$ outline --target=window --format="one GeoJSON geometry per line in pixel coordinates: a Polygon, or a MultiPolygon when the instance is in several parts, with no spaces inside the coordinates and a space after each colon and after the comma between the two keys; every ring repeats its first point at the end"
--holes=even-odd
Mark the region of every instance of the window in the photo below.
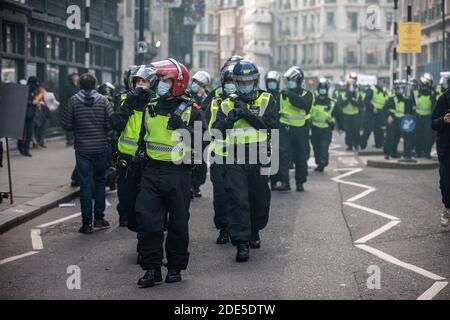
{"type": "Polygon", "coordinates": [[[367,48],[366,51],[366,63],[369,64],[376,64],[377,62],[377,58],[376,49],[374,48],[367,48]]]}
{"type": "Polygon", "coordinates": [[[355,47],[348,47],[346,50],[346,60],[347,64],[356,64],[357,62],[357,48],[355,47]]]}
{"type": "Polygon", "coordinates": [[[348,14],[347,12],[348,22],[348,29],[352,32],[357,32],[358,30],[358,13],[354,12],[349,12],[348,14]]]}
{"type": "Polygon", "coordinates": [[[1,62],[1,82],[12,83],[17,83],[18,81],[18,68],[17,63],[15,60],[9,59],[2,59],[1,62]]]}
{"type": "Polygon", "coordinates": [[[335,16],[334,12],[327,12],[327,28],[331,29],[334,28],[335,28],[335,16]]]}
{"type": "Polygon", "coordinates": [[[324,63],[329,64],[335,63],[334,62],[335,50],[335,44],[333,43],[325,43],[324,62],[324,63]]]}
{"type": "Polygon", "coordinates": [[[3,48],[4,52],[11,53],[20,54],[24,54],[25,37],[24,30],[24,26],[19,24],[9,23],[4,22],[2,28],[2,36],[3,48]]]}

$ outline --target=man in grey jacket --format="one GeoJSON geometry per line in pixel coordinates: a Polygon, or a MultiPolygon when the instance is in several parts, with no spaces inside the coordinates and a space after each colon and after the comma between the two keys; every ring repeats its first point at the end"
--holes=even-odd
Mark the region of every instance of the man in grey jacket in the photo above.
{"type": "Polygon", "coordinates": [[[75,138],[74,148],[75,148],[77,170],[80,181],[80,198],[82,213],[82,226],[79,231],[84,234],[92,234],[93,230],[92,223],[93,218],[92,197],[92,190],[91,185],[93,180],[95,185],[94,194],[95,205],[94,206],[94,228],[109,228],[109,223],[104,219],[105,213],[105,188],[107,153],[107,134],[110,129],[109,124],[109,119],[113,112],[112,104],[106,98],[95,91],[97,81],[94,76],[87,73],[81,76],[80,81],[80,91],[69,100],[68,106],[63,115],[61,123],[63,128],[68,131],[73,131],[75,138]]]}

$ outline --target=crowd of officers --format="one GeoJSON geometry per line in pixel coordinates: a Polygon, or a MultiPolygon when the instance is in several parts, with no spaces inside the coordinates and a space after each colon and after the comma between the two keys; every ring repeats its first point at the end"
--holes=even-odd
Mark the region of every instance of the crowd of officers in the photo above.
{"type": "MultiPolygon", "coordinates": [[[[188,225],[191,200],[202,196],[200,188],[206,181],[208,167],[206,158],[197,156],[206,150],[210,160],[210,176],[213,188],[214,223],[219,232],[217,245],[232,243],[237,249],[236,262],[249,261],[250,249],[259,249],[261,245],[260,232],[268,223],[272,191],[291,191],[289,169],[295,167],[296,191],[302,192],[308,176],[308,161],[312,148],[317,165],[316,172],[323,172],[329,163],[329,152],[333,130],[345,131],[348,151],[367,147],[367,139],[373,131],[377,148],[384,148],[387,156],[397,157],[397,146],[402,134],[398,121],[407,113],[415,113],[418,117],[415,138],[418,143],[410,142],[411,148],[416,147],[417,156],[430,157],[432,141],[430,118],[437,93],[432,88],[432,80],[422,77],[410,100],[405,98],[407,85],[404,81],[396,81],[393,94],[386,92],[381,85],[366,88],[358,87],[357,74],[350,74],[346,84],[335,89],[332,96],[328,79],[320,79],[314,92],[305,89],[303,70],[297,66],[292,67],[282,76],[276,71],[269,71],[265,77],[266,90],[260,90],[260,69],[251,61],[239,56],[232,56],[220,70],[220,85],[209,92],[212,80],[208,72],[200,71],[191,77],[185,65],[171,58],[146,65],[129,67],[124,76],[125,90],[116,96],[116,110],[111,119],[111,124],[118,136],[116,162],[117,166],[120,225],[137,233],[138,262],[146,273],[137,283],[141,288],[151,287],[163,281],[161,269],[164,265],[168,270],[165,283],[181,282],[181,271],[187,269],[189,258],[189,238],[188,225]],[[258,150],[265,147],[267,155],[278,151],[280,161],[279,170],[268,175],[262,173],[265,165],[258,156],[256,163],[250,161],[250,152],[256,144],[258,150]],[[180,130],[193,136],[200,127],[202,135],[210,133],[211,139],[203,141],[200,152],[192,143],[185,143],[180,130]],[[279,129],[279,143],[271,143],[273,131],[279,129]],[[236,150],[243,147],[246,151],[244,157],[236,150]],[[221,138],[214,137],[213,131],[221,132],[221,138]],[[188,157],[194,161],[179,161],[188,157]],[[282,77],[285,84],[282,90],[282,77]]],[[[105,86],[105,93],[111,95],[112,88],[105,86]]]]}

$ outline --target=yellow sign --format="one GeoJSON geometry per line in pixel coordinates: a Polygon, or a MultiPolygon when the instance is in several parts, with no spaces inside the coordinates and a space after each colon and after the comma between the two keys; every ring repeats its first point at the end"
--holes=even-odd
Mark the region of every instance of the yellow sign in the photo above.
{"type": "Polygon", "coordinates": [[[409,22],[405,23],[399,23],[399,40],[398,53],[421,53],[422,46],[421,43],[421,23],[412,23],[409,22]]]}

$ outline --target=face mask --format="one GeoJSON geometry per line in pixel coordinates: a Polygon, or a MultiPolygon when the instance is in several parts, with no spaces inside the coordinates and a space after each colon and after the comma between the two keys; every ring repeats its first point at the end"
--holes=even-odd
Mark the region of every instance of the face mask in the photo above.
{"type": "Polygon", "coordinates": [[[224,89],[225,93],[228,95],[232,94],[236,92],[236,86],[234,84],[230,83],[231,84],[225,84],[224,89]]]}
{"type": "Polygon", "coordinates": [[[297,87],[297,83],[294,81],[289,81],[287,84],[287,88],[290,89],[290,90],[298,88],[297,87]]]}
{"type": "Polygon", "coordinates": [[[253,91],[253,86],[251,85],[247,85],[249,86],[239,86],[238,89],[239,93],[240,93],[244,95],[249,94],[253,91]]]}
{"type": "Polygon", "coordinates": [[[320,95],[327,95],[327,90],[325,89],[319,89],[319,91],[318,91],[320,95]]]}
{"type": "Polygon", "coordinates": [[[277,88],[277,83],[273,82],[269,82],[267,86],[269,90],[276,90],[277,88]]]}
{"type": "Polygon", "coordinates": [[[193,82],[191,85],[191,90],[193,93],[197,93],[198,92],[200,87],[199,86],[197,83],[193,82]]]}
{"type": "Polygon", "coordinates": [[[157,91],[160,96],[164,96],[168,94],[171,88],[171,86],[167,84],[162,81],[160,81],[158,85],[158,87],[157,91]]]}

